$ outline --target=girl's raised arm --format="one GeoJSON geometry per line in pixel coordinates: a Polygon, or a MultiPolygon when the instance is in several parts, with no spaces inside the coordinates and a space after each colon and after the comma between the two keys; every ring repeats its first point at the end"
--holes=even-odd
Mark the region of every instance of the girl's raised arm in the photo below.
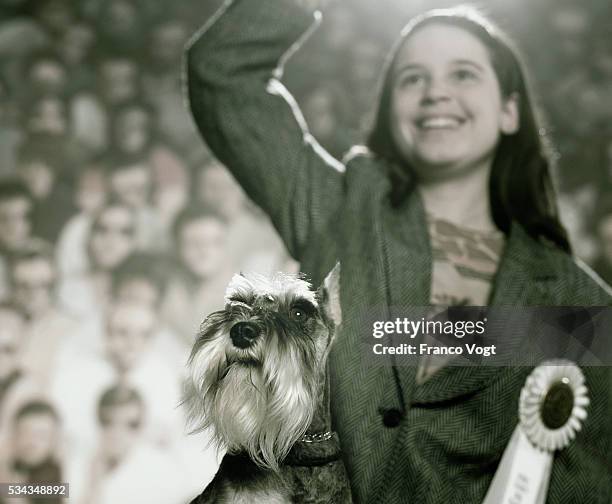
{"type": "Polygon", "coordinates": [[[320,147],[307,131],[304,120],[293,98],[279,81],[284,63],[318,25],[319,14],[305,11],[295,0],[229,0],[195,35],[187,48],[187,83],[191,110],[202,135],[214,153],[231,171],[250,197],[268,213],[293,257],[299,260],[308,241],[329,219],[343,201],[343,166],[320,147]]]}

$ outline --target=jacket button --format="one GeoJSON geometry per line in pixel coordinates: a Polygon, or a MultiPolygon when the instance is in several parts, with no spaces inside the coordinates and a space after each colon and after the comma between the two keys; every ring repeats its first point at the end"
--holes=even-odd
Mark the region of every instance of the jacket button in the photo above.
{"type": "Polygon", "coordinates": [[[401,411],[397,409],[393,408],[389,409],[384,409],[382,408],[378,410],[382,415],[382,420],[385,427],[389,428],[393,428],[398,427],[400,423],[403,415],[401,411]]]}

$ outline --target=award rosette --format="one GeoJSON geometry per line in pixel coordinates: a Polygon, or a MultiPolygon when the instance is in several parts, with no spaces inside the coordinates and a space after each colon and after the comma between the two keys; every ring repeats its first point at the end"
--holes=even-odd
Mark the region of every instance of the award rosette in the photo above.
{"type": "Polygon", "coordinates": [[[544,362],[534,369],[527,379],[521,393],[519,403],[519,422],[504,452],[502,459],[482,504],[509,504],[519,502],[523,504],[545,504],[554,452],[566,448],[573,441],[587,416],[586,408],[589,404],[588,392],[583,373],[576,364],[565,360],[553,360],[544,362]]]}

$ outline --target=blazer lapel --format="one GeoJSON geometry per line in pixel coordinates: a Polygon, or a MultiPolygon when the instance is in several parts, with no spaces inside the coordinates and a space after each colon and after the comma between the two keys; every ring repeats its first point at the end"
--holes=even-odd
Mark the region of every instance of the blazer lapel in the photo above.
{"type": "Polygon", "coordinates": [[[554,304],[552,297],[549,297],[545,288],[546,283],[556,279],[557,274],[551,263],[544,247],[533,239],[518,223],[513,221],[508,240],[494,283],[490,306],[522,306],[554,304]]]}
{"type": "MultiPolygon", "coordinates": [[[[416,189],[411,191],[398,208],[384,207],[381,223],[385,230],[379,235],[383,237],[382,250],[386,265],[387,303],[388,309],[387,319],[392,320],[397,316],[403,316],[414,311],[415,307],[428,307],[430,303],[430,296],[432,276],[432,252],[427,228],[424,207],[419,193],[416,189]]],[[[401,400],[404,410],[411,403],[414,390],[417,366],[394,366],[398,384],[402,394],[401,400]]],[[[397,337],[391,344],[397,344],[406,341],[397,337]]]]}

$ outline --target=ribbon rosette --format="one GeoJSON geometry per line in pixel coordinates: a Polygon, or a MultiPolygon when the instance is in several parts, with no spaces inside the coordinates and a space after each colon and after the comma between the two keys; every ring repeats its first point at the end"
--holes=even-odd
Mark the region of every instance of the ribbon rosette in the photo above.
{"type": "Polygon", "coordinates": [[[568,361],[548,361],[535,369],[529,376],[521,392],[519,407],[520,426],[533,445],[543,450],[551,452],[567,447],[575,437],[587,415],[586,408],[589,404],[584,376],[579,367],[568,361]]]}
{"type": "Polygon", "coordinates": [[[583,373],[576,364],[565,360],[551,360],[543,363],[534,369],[527,379],[521,393],[519,403],[519,422],[504,452],[502,459],[482,504],[510,504],[518,502],[522,504],[544,504],[548,488],[554,452],[566,448],[576,436],[587,416],[586,408],[589,404],[588,392],[583,373]]]}

